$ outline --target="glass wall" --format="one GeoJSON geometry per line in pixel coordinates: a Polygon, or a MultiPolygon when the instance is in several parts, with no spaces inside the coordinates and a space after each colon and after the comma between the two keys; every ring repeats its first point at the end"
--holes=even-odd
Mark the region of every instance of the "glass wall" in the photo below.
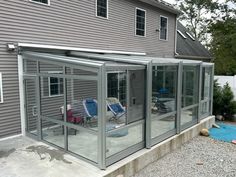
{"type": "MultiPolygon", "coordinates": [[[[212,84],[213,74],[212,67],[194,63],[193,64],[181,62],[163,63],[151,63],[145,66],[114,63],[111,62],[107,65],[101,61],[94,64],[92,60],[86,63],[85,59],[78,65],[68,64],[73,59],[67,58],[62,62],[61,56],[50,56],[47,61],[44,57],[36,56],[37,60],[32,60],[28,58],[24,60],[25,99],[26,105],[26,128],[28,132],[51,144],[61,148],[103,169],[115,162],[145,147],[145,141],[147,148],[174,135],[195,124],[200,118],[205,118],[210,114],[212,101],[212,84]],[[52,58],[58,59],[58,57],[61,59],[53,62],[52,58]],[[147,71],[148,65],[152,69],[147,71]]],[[[79,61],[79,58],[74,61],[79,61]]]]}
{"type": "Polygon", "coordinates": [[[184,65],[183,67],[182,80],[182,88],[181,111],[181,121],[180,119],[182,129],[185,127],[189,127],[187,126],[196,123],[198,118],[198,112],[199,92],[199,73],[200,67],[199,65],[195,66],[189,66],[184,65]]]}
{"type": "Polygon", "coordinates": [[[206,116],[210,114],[211,94],[212,75],[212,67],[203,67],[202,72],[202,77],[201,94],[201,107],[200,111],[201,117],[204,117],[205,114],[206,116]]]}
{"type": "Polygon", "coordinates": [[[130,153],[137,151],[139,149],[144,147],[144,120],[145,98],[145,70],[126,70],[124,71],[115,71],[107,73],[107,96],[106,103],[107,101],[106,126],[106,153],[107,163],[109,164],[120,159],[124,157],[121,152],[129,151],[129,149],[132,148],[130,153]],[[133,148],[132,147],[138,146],[137,148],[133,148]]]}
{"type": "Polygon", "coordinates": [[[177,92],[178,70],[178,65],[174,66],[153,66],[152,75],[152,94],[151,117],[151,138],[154,138],[165,135],[167,133],[171,133],[171,135],[176,133],[176,114],[177,92]]]}

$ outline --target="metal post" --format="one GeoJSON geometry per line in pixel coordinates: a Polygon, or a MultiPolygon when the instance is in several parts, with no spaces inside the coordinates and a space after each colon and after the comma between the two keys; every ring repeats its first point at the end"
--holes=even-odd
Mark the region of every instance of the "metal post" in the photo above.
{"type": "Polygon", "coordinates": [[[213,100],[214,102],[213,97],[214,83],[214,63],[212,67],[211,80],[211,88],[210,92],[211,90],[210,94],[211,92],[210,101],[211,105],[210,106],[210,114],[213,115],[213,100]]]}
{"type": "Polygon", "coordinates": [[[98,96],[97,94],[98,100],[98,165],[100,169],[106,169],[106,88],[106,75],[105,64],[103,64],[100,68],[98,74],[98,96]]]}
{"type": "MultiPolygon", "coordinates": [[[[67,81],[65,77],[66,72],[66,68],[64,65],[63,70],[63,85],[64,101],[64,114],[63,118],[64,117],[63,121],[66,122],[67,122],[67,83],[66,83],[67,81]]],[[[68,148],[68,130],[67,126],[63,126],[64,132],[64,148],[67,152],[68,148]]]]}
{"type": "Polygon", "coordinates": [[[201,119],[201,107],[202,109],[201,100],[201,96],[202,88],[201,90],[202,86],[202,81],[203,77],[202,73],[203,69],[203,65],[202,65],[203,63],[201,62],[199,66],[199,80],[198,78],[199,85],[197,86],[199,86],[198,90],[199,88],[198,93],[198,109],[197,122],[199,123],[201,119]]]}
{"type": "Polygon", "coordinates": [[[183,68],[183,62],[181,61],[178,66],[178,77],[177,92],[177,107],[176,105],[177,112],[177,116],[176,125],[177,133],[179,134],[181,131],[181,106],[182,100],[181,102],[182,98],[182,84],[183,80],[182,82],[183,68]]]}
{"type": "Polygon", "coordinates": [[[37,70],[36,85],[36,94],[37,108],[37,112],[38,118],[37,122],[38,138],[40,140],[42,140],[42,128],[41,113],[41,96],[40,91],[41,93],[40,79],[40,75],[39,77],[40,69],[39,62],[37,59],[37,70]]]}
{"type": "Polygon", "coordinates": [[[151,110],[152,94],[152,62],[150,62],[147,64],[146,73],[147,73],[146,76],[146,132],[145,130],[146,134],[146,148],[151,148],[151,122],[152,124],[151,115],[151,110]]]}
{"type": "Polygon", "coordinates": [[[127,77],[126,82],[126,103],[127,101],[126,106],[126,126],[128,124],[128,120],[130,116],[130,110],[129,112],[130,108],[130,71],[127,70],[126,74],[127,72],[127,75],[126,79],[127,77]]]}

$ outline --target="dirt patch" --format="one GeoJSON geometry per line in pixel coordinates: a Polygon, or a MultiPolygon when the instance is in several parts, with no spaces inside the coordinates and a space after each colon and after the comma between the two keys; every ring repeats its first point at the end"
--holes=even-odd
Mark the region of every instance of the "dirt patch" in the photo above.
{"type": "Polygon", "coordinates": [[[14,148],[13,148],[7,151],[0,151],[0,158],[4,158],[5,156],[5,158],[9,156],[11,154],[17,150],[14,148]]]}
{"type": "Polygon", "coordinates": [[[63,162],[68,164],[72,164],[72,162],[67,161],[64,157],[64,155],[65,153],[59,150],[53,149],[53,150],[46,146],[42,145],[37,145],[39,146],[30,146],[26,148],[26,151],[31,152],[37,153],[39,155],[40,159],[40,160],[44,160],[46,158],[45,156],[47,153],[50,157],[50,161],[49,159],[50,162],[54,160],[54,159],[59,161],[63,161],[63,162]]]}

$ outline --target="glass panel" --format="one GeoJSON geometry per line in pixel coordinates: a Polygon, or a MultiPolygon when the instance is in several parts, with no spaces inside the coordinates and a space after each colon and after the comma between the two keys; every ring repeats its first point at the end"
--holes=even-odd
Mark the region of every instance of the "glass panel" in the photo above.
{"type": "Polygon", "coordinates": [[[183,73],[182,77],[183,81],[182,88],[182,108],[188,106],[199,103],[198,102],[198,98],[199,92],[198,94],[199,88],[198,90],[199,76],[199,66],[183,66],[183,73]]]}
{"type": "Polygon", "coordinates": [[[107,0],[97,0],[97,16],[106,17],[107,17],[107,0]]]}
{"type": "Polygon", "coordinates": [[[33,60],[25,60],[24,58],[23,63],[23,71],[26,75],[27,73],[30,74],[36,74],[37,72],[37,62],[33,60]]]}
{"type": "Polygon", "coordinates": [[[68,133],[68,150],[79,155],[84,157],[95,162],[97,162],[98,156],[98,139],[97,135],[92,134],[88,132],[85,130],[77,130],[70,128],[67,130],[72,133],[68,133]],[[76,134],[72,134],[74,130],[76,132],[77,132],[76,134]]]}
{"type": "MultiPolygon", "coordinates": [[[[41,115],[46,117],[56,119],[62,121],[64,120],[61,110],[62,106],[63,108],[64,102],[64,96],[62,95],[50,95],[50,92],[54,92],[49,82],[49,78],[47,77],[40,77],[40,83],[41,101],[41,115]]],[[[63,87],[63,82],[62,85],[63,87]]]]}
{"type": "Polygon", "coordinates": [[[178,67],[179,66],[154,66],[153,69],[152,91],[152,99],[151,116],[152,120],[151,127],[151,137],[153,138],[159,136],[172,130],[176,128],[176,113],[174,113],[170,116],[166,115],[168,113],[176,111],[176,105],[177,89],[178,67]]]}
{"type": "Polygon", "coordinates": [[[153,71],[152,92],[152,113],[154,117],[157,117],[164,114],[171,112],[176,111],[176,105],[177,87],[178,67],[176,66],[161,66],[157,67],[154,67],[153,71]]]}
{"type": "Polygon", "coordinates": [[[145,82],[146,84],[145,77],[145,71],[143,70],[136,70],[132,71],[129,71],[129,84],[130,82],[129,89],[129,99],[130,101],[128,109],[128,113],[127,122],[130,123],[134,122],[138,120],[144,119],[145,101],[145,82]]]}
{"type": "Polygon", "coordinates": [[[144,36],[145,34],[145,11],[138,9],[136,9],[136,35],[144,36]]]}
{"type": "Polygon", "coordinates": [[[44,120],[42,120],[42,136],[43,140],[47,141],[48,142],[56,145],[60,147],[64,148],[64,126],[58,124],[50,121],[44,120]]]}
{"type": "Polygon", "coordinates": [[[198,107],[195,107],[187,110],[182,110],[181,113],[181,125],[183,125],[187,123],[191,122],[198,119],[197,118],[198,107]]]}
{"type": "Polygon", "coordinates": [[[160,21],[161,19],[160,25],[161,23],[160,27],[161,25],[160,30],[160,39],[166,40],[167,38],[167,18],[163,17],[161,17],[160,21]]]}
{"type": "Polygon", "coordinates": [[[176,125],[176,114],[163,118],[159,119],[156,118],[155,120],[152,116],[151,129],[151,138],[154,138],[172,130],[175,129],[176,125]]]}
{"type": "Polygon", "coordinates": [[[211,68],[207,68],[203,67],[202,74],[202,89],[201,100],[208,99],[210,98],[210,93],[211,77],[211,68]]]}
{"type": "MultiPolygon", "coordinates": [[[[93,129],[97,130],[98,121],[97,108],[98,108],[97,101],[97,81],[91,81],[75,79],[66,79],[67,87],[67,122],[70,123],[75,124],[79,126],[84,126],[84,127],[93,129]]],[[[63,107],[63,114],[64,112],[64,105],[63,107]]]]}
{"type": "Polygon", "coordinates": [[[210,107],[210,102],[208,101],[201,103],[201,115],[203,115],[209,113],[210,107]]]}
{"type": "Polygon", "coordinates": [[[40,73],[56,74],[63,74],[63,67],[58,65],[48,63],[44,62],[39,62],[39,67],[40,73]]]}
{"type": "Polygon", "coordinates": [[[115,131],[109,132],[107,132],[106,143],[106,157],[108,157],[117,153],[130,147],[143,141],[144,141],[144,135],[143,124],[141,124],[131,127],[125,127],[121,129],[115,131]]]}
{"type": "Polygon", "coordinates": [[[25,82],[25,92],[26,110],[26,124],[27,132],[31,133],[32,134],[37,135],[37,121],[38,117],[37,108],[36,91],[36,83],[34,79],[26,79],[25,82]]]}

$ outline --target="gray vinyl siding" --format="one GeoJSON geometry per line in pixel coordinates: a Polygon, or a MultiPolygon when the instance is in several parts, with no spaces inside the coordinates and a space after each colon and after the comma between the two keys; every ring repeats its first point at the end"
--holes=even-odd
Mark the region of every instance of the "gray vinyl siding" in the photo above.
{"type": "Polygon", "coordinates": [[[5,0],[0,2],[0,70],[3,80],[3,91],[4,103],[0,104],[0,138],[11,135],[18,134],[21,132],[19,99],[19,90],[17,60],[17,56],[16,52],[11,53],[6,50],[6,43],[28,43],[52,45],[75,47],[95,49],[135,52],[145,52],[149,55],[164,57],[174,57],[175,21],[175,15],[157,8],[135,0],[109,0],[108,19],[96,17],[95,0],[51,0],[49,6],[33,3],[26,0],[5,0]],[[146,10],[146,37],[135,36],[135,8],[137,7],[146,10]],[[159,32],[156,31],[159,27],[160,14],[168,17],[168,41],[159,41],[159,32]]]}

